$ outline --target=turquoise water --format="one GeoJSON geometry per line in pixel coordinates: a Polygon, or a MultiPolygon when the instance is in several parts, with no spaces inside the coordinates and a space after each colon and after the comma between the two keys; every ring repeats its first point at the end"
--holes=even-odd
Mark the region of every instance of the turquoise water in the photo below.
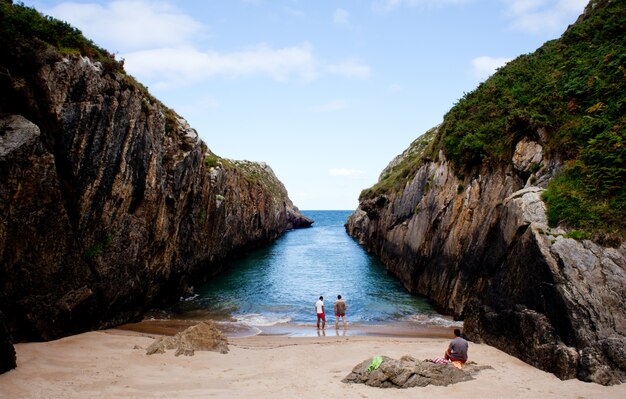
{"type": "Polygon", "coordinates": [[[235,322],[258,327],[277,325],[311,325],[316,319],[314,305],[319,296],[324,296],[327,321],[334,325],[333,304],[340,293],[348,304],[347,322],[357,324],[367,324],[412,323],[426,325],[450,326],[455,324],[449,319],[436,313],[424,298],[409,294],[397,279],[387,273],[383,265],[345,232],[344,224],[352,211],[303,211],[305,215],[316,221],[311,228],[289,231],[268,247],[252,252],[242,259],[233,262],[226,271],[205,285],[195,288],[193,296],[184,299],[166,311],[168,318],[193,319],[209,319],[235,322]]]}

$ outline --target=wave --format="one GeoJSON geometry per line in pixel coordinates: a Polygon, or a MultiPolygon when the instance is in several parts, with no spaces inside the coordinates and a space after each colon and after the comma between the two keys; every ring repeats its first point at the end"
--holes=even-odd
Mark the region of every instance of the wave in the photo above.
{"type": "Polygon", "coordinates": [[[186,297],[182,297],[182,296],[178,299],[182,302],[188,302],[193,301],[199,297],[199,295],[197,294],[193,294],[193,295],[186,297]]]}
{"type": "Polygon", "coordinates": [[[253,326],[273,326],[279,324],[289,323],[292,319],[291,317],[285,316],[276,315],[276,316],[256,314],[246,314],[235,317],[236,321],[246,325],[253,326]]]}
{"type": "Polygon", "coordinates": [[[456,327],[463,328],[463,321],[455,321],[451,318],[439,315],[433,314],[413,314],[413,315],[404,316],[403,320],[419,324],[426,325],[432,325],[446,327],[456,327]]]}

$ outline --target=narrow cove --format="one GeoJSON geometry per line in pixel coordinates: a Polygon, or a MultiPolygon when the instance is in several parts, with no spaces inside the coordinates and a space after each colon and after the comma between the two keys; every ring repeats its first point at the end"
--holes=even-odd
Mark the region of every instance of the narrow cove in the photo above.
{"type": "Polygon", "coordinates": [[[425,298],[409,294],[398,280],[389,274],[377,258],[372,256],[345,232],[344,224],[351,211],[303,211],[304,215],[316,221],[312,227],[288,232],[268,247],[257,250],[229,265],[226,271],[203,286],[196,286],[192,295],[165,309],[156,309],[149,313],[142,325],[141,330],[177,330],[184,326],[203,320],[213,320],[230,336],[262,334],[277,334],[295,336],[309,336],[325,334],[340,335],[449,335],[449,328],[463,325],[436,312],[425,298]],[[339,293],[348,303],[347,319],[348,329],[335,331],[333,305],[339,293]],[[320,295],[324,297],[327,322],[326,331],[318,332],[315,326],[316,317],[313,305],[320,295]]]}

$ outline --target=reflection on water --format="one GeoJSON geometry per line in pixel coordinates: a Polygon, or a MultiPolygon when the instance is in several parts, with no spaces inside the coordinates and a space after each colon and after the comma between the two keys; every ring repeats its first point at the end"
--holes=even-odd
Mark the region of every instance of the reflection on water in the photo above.
{"type": "Polygon", "coordinates": [[[271,245],[251,253],[243,259],[233,262],[227,270],[202,287],[196,287],[194,297],[183,300],[166,311],[168,318],[200,320],[207,319],[226,321],[234,321],[253,326],[268,326],[285,323],[296,324],[310,324],[315,322],[314,304],[319,296],[324,296],[328,325],[334,326],[333,306],[338,293],[348,302],[347,319],[349,323],[370,324],[405,323],[423,325],[454,325],[450,319],[434,312],[425,299],[408,294],[397,280],[389,275],[377,259],[371,256],[346,233],[343,225],[351,211],[304,211],[305,215],[316,221],[312,228],[289,231],[271,245]]]}

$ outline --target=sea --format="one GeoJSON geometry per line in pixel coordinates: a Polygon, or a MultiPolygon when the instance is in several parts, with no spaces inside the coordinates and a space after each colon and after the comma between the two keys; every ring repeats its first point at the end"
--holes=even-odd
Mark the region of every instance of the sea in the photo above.
{"type": "Polygon", "coordinates": [[[316,316],[314,305],[320,296],[324,296],[327,324],[334,329],[333,306],[339,294],[348,304],[346,315],[349,329],[356,331],[374,331],[391,327],[404,329],[438,327],[457,327],[463,324],[436,312],[426,298],[410,294],[395,276],[390,274],[376,257],[371,255],[355,240],[347,234],[344,225],[352,211],[301,211],[315,222],[312,227],[288,231],[273,243],[230,263],[225,271],[204,285],[194,287],[194,292],[169,308],[153,310],[147,317],[154,319],[192,320],[213,320],[230,331],[246,331],[251,334],[278,332],[290,335],[314,335],[316,316]]]}

